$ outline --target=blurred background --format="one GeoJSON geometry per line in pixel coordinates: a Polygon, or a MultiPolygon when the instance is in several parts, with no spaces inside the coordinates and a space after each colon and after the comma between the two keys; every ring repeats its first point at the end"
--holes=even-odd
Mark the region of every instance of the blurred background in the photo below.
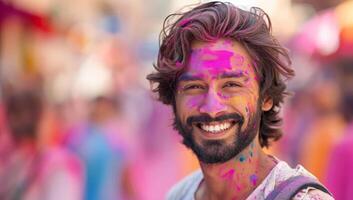
{"type": "MultiPolygon", "coordinates": [[[[0,0],[0,200],[15,199],[67,199],[97,199],[156,200],[163,199],[169,188],[184,176],[199,167],[196,158],[180,142],[180,137],[172,128],[172,114],[171,109],[154,100],[145,77],[152,70],[152,64],[156,59],[158,48],[158,36],[164,19],[167,15],[188,5],[200,2],[195,0],[127,0],[0,0]]],[[[287,84],[294,95],[288,98],[283,108],[285,136],[267,150],[295,167],[299,162],[330,188],[338,200],[353,197],[353,92],[353,0],[232,0],[234,4],[246,9],[252,6],[262,7],[271,16],[275,36],[290,50],[297,76],[287,84]]]]}

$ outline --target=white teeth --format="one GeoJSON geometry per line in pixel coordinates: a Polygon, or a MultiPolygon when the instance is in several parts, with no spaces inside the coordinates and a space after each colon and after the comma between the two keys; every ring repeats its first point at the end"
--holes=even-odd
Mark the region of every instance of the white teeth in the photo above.
{"type": "Polygon", "coordinates": [[[227,129],[231,126],[231,123],[229,122],[225,122],[221,124],[212,125],[208,125],[202,124],[201,127],[204,131],[215,133],[217,133],[223,131],[227,129]]]}

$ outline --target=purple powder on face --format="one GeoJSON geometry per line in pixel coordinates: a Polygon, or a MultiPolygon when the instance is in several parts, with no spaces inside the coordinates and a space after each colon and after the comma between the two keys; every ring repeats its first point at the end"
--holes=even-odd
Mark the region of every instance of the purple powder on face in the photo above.
{"type": "Polygon", "coordinates": [[[256,186],[258,178],[255,174],[252,175],[248,178],[250,178],[250,182],[251,182],[253,186],[256,186]]]}
{"type": "Polygon", "coordinates": [[[186,106],[187,105],[189,109],[191,109],[197,107],[199,105],[201,100],[202,100],[202,97],[195,97],[191,99],[187,102],[186,106]]]}

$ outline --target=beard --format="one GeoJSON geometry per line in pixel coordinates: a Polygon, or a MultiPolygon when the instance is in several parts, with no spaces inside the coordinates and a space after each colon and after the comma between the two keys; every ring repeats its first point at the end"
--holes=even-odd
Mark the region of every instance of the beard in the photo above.
{"type": "Polygon", "coordinates": [[[208,164],[219,163],[223,163],[235,157],[248,146],[249,146],[256,137],[258,131],[261,118],[261,111],[258,103],[257,108],[254,114],[249,116],[248,123],[246,127],[242,131],[242,127],[244,123],[244,117],[236,113],[228,114],[213,118],[206,114],[201,115],[197,116],[191,116],[187,118],[186,123],[183,123],[177,115],[175,112],[174,124],[173,122],[174,129],[178,131],[183,138],[183,144],[187,147],[191,149],[201,162],[208,164]],[[234,126],[237,129],[234,134],[234,139],[230,143],[224,140],[204,140],[199,144],[195,139],[193,129],[194,128],[193,124],[198,123],[208,123],[213,122],[222,121],[225,120],[231,120],[235,122],[234,126]]]}

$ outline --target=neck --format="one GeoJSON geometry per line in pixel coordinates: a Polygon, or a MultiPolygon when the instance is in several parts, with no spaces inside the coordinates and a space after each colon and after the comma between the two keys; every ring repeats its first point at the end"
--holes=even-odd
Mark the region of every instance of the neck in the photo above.
{"type": "Polygon", "coordinates": [[[275,165],[275,161],[264,153],[258,142],[258,138],[256,138],[253,143],[252,143],[236,156],[232,159],[224,163],[208,164],[200,162],[201,168],[204,175],[204,180],[201,184],[196,194],[196,199],[206,199],[210,200],[217,199],[231,199],[233,200],[246,199],[251,193],[262,181],[268,174],[275,165]]]}

